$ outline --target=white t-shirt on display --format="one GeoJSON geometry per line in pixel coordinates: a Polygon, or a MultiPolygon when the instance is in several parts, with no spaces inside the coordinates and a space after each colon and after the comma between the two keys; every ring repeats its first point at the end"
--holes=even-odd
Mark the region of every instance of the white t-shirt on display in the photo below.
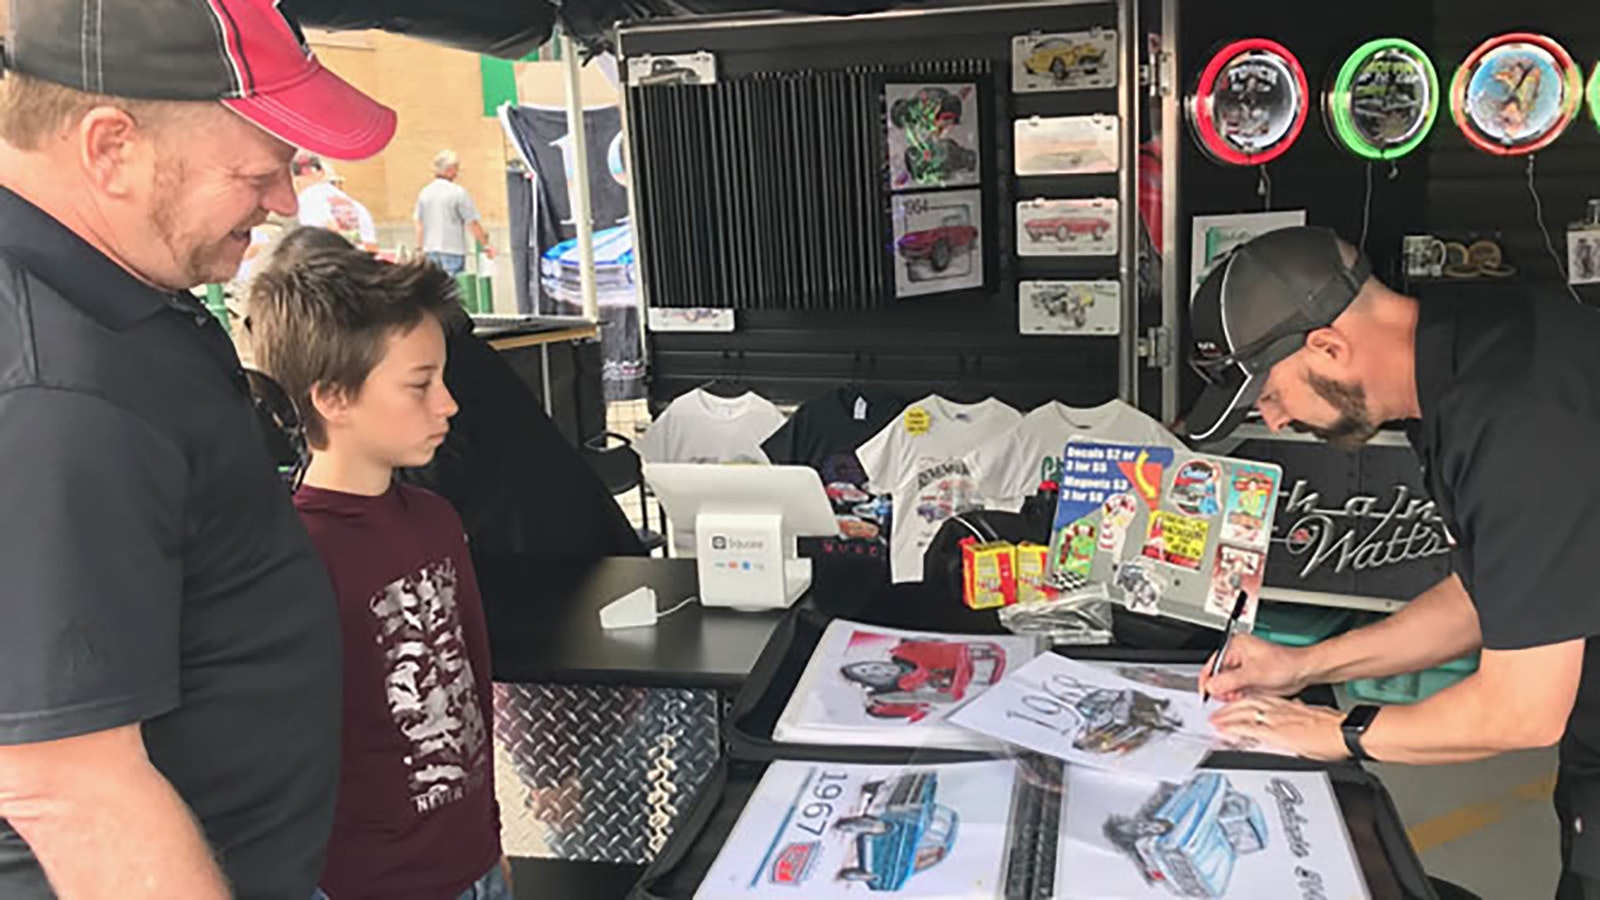
{"type": "Polygon", "coordinates": [[[958,404],[933,394],[908,406],[903,414],[857,450],[857,456],[869,478],[869,490],[875,494],[892,493],[894,513],[890,531],[891,572],[894,583],[921,582],[923,575],[923,554],[945,519],[980,506],[980,495],[964,457],[977,446],[1014,426],[1023,418],[1019,412],[994,397],[976,404],[958,404]]]}
{"type": "Polygon", "coordinates": [[[371,249],[377,247],[377,235],[374,220],[366,207],[330,182],[321,182],[308,187],[298,195],[299,208],[298,221],[303,225],[320,227],[335,231],[358,245],[371,249]]]}
{"type": "Polygon", "coordinates": [[[1012,429],[980,445],[967,458],[985,508],[1010,511],[1019,511],[1027,497],[1034,494],[1042,481],[1060,481],[1062,453],[1069,439],[1074,436],[1114,442],[1182,447],[1180,440],[1153,418],[1120,399],[1096,407],[1079,409],[1052,400],[1029,413],[1012,429]]]}
{"type": "MultiPolygon", "coordinates": [[[[717,396],[697,388],[675,399],[634,445],[643,460],[653,463],[739,464],[767,465],[770,461],[760,446],[785,423],[785,417],[773,403],[752,392],[730,399],[717,396]]],[[[677,555],[692,557],[695,551],[693,530],[687,529],[674,534],[674,550],[677,555]]]]}

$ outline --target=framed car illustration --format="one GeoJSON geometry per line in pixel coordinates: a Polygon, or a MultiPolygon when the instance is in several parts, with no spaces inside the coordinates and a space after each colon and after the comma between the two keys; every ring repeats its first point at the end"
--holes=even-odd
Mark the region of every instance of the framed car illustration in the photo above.
{"type": "Polygon", "coordinates": [[[1119,201],[1115,198],[1090,199],[1040,199],[1021,201],[1016,204],[1017,242],[1016,252],[1020,256],[1096,256],[1115,255],[1119,249],[1118,215],[1119,201]]]}
{"type": "Polygon", "coordinates": [[[1095,29],[1091,31],[1020,35],[1012,40],[1012,89],[1017,93],[1115,88],[1118,82],[1116,32],[1109,29],[1095,29]]]}
{"type": "Polygon", "coordinates": [[[984,283],[981,224],[981,191],[972,189],[893,196],[892,206],[895,295],[900,298],[979,287],[984,283]]]}
{"type": "Polygon", "coordinates": [[[1115,335],[1121,331],[1121,284],[1115,280],[1093,281],[1040,280],[1018,282],[1019,330],[1024,335],[1115,335]]]}
{"type": "Polygon", "coordinates": [[[978,125],[979,112],[976,85],[969,83],[931,84],[886,84],[884,95],[884,106],[890,187],[894,191],[974,185],[980,181],[978,125]]]}

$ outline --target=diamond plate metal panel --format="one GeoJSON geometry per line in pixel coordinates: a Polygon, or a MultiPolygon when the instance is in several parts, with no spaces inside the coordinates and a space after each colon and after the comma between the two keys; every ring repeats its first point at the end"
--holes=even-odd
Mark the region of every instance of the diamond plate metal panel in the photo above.
{"type": "Polygon", "coordinates": [[[650,863],[667,841],[677,819],[711,771],[720,754],[718,693],[706,690],[522,684],[495,685],[495,739],[497,782],[504,848],[509,855],[630,863],[650,863]]]}

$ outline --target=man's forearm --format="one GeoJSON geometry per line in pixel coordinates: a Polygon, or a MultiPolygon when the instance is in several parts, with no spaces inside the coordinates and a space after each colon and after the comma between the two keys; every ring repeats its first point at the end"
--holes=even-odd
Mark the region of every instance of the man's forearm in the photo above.
{"type": "Polygon", "coordinates": [[[479,244],[486,248],[490,246],[489,236],[479,221],[474,220],[468,225],[474,237],[479,244]]]}
{"type": "Polygon", "coordinates": [[[1481,633],[1476,611],[1458,577],[1453,574],[1408,603],[1406,607],[1376,623],[1317,644],[1307,651],[1312,683],[1340,683],[1354,679],[1385,677],[1422,670],[1457,658],[1481,646],[1481,633]]]}
{"type": "Polygon", "coordinates": [[[414,222],[414,227],[416,250],[419,255],[424,252],[424,229],[420,220],[414,222]]]}
{"type": "Polygon", "coordinates": [[[41,791],[9,790],[0,795],[0,813],[27,843],[59,896],[76,900],[151,900],[179,897],[197,900],[222,900],[231,894],[188,808],[167,781],[147,762],[104,770],[77,773],[82,785],[54,784],[41,791]]]}
{"type": "Polygon", "coordinates": [[[1384,707],[1361,740],[1365,751],[1379,761],[1413,764],[1439,764],[1467,762],[1510,751],[1554,745],[1564,731],[1576,695],[1583,662],[1584,644],[1582,640],[1521,651],[1486,651],[1479,672],[1415,705],[1384,707]]]}

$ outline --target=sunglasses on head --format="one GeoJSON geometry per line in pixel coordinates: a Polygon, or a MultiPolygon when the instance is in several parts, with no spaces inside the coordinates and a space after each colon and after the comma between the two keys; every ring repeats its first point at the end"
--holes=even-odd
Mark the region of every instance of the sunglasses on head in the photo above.
{"type": "Polygon", "coordinates": [[[276,381],[260,371],[246,368],[245,375],[252,404],[263,428],[269,454],[292,492],[297,491],[304,479],[310,458],[304,423],[289,395],[276,381]]]}

